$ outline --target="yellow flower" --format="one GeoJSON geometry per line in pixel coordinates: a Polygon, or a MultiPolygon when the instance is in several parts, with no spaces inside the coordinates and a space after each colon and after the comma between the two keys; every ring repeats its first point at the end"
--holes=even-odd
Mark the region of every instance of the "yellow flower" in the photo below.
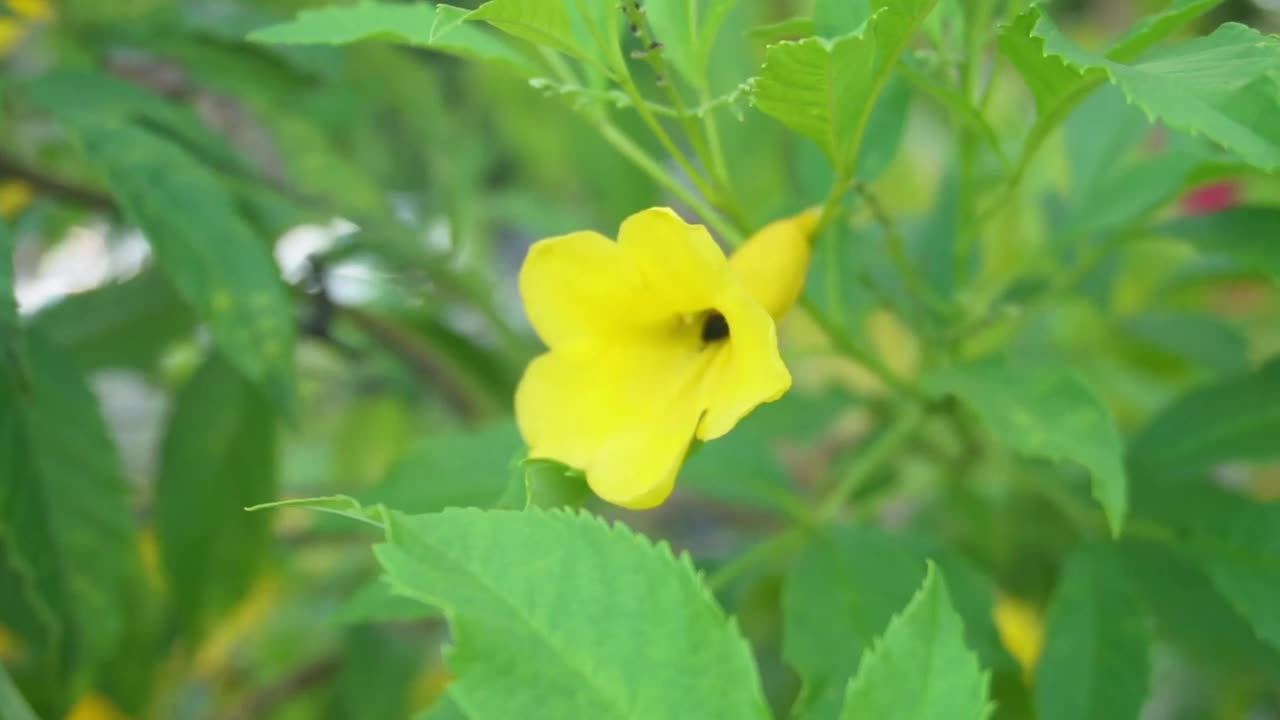
{"type": "Polygon", "coordinates": [[[1001,594],[997,596],[993,611],[993,616],[1001,641],[1021,667],[1028,678],[1032,677],[1042,651],[1044,642],[1044,626],[1039,610],[1033,606],[1014,597],[1001,594]]]}
{"type": "Polygon", "coordinates": [[[81,698],[66,716],[66,720],[127,720],[127,716],[121,712],[107,699],[100,695],[92,693],[81,698]]]}
{"type": "Polygon", "coordinates": [[[0,7],[8,11],[8,15],[0,11],[0,57],[9,54],[26,36],[29,23],[47,21],[54,15],[49,0],[2,0],[0,7]]]}
{"type": "Polygon", "coordinates": [[[28,183],[18,180],[0,181],[0,218],[11,219],[29,205],[35,198],[35,191],[28,183]]]}
{"type": "Polygon", "coordinates": [[[636,510],[656,506],[668,498],[691,441],[720,438],[756,406],[780,398],[791,386],[791,377],[779,354],[774,320],[787,310],[802,289],[815,217],[810,212],[769,226],[747,242],[733,260],[728,260],[704,227],[686,223],[668,208],[651,208],[625,219],[616,242],[594,232],[579,232],[540,241],[531,248],[518,280],[529,321],[550,350],[528,366],[516,392],[516,417],[531,456],[554,459],[583,470],[593,491],[608,502],[636,510]]]}

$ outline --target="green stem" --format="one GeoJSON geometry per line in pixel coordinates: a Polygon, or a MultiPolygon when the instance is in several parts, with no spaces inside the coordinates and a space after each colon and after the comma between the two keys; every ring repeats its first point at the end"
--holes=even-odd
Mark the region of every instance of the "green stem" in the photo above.
{"type": "Polygon", "coordinates": [[[920,391],[897,376],[885,366],[879,358],[856,343],[820,308],[808,296],[802,295],[799,303],[822,330],[837,351],[858,363],[874,374],[887,386],[904,395],[915,398],[923,397],[920,391]]]}
{"type": "Polygon", "coordinates": [[[664,170],[661,165],[633,141],[615,125],[602,117],[587,117],[604,139],[620,153],[691,209],[722,238],[734,245],[740,244],[743,240],[742,233],[699,196],[693,193],[664,170]]]}
{"type": "Polygon", "coordinates": [[[763,540],[722,566],[708,577],[707,584],[712,591],[721,591],[733,581],[755,566],[769,561],[791,549],[796,543],[803,539],[806,529],[802,526],[796,526],[763,540]]]}
{"type": "Polygon", "coordinates": [[[936,294],[924,279],[909,254],[905,237],[889,214],[885,211],[878,198],[863,182],[855,180],[853,186],[872,215],[885,232],[891,262],[910,290],[921,301],[936,311],[947,312],[949,308],[948,304],[936,294]]]}
{"type": "Polygon", "coordinates": [[[815,514],[817,521],[824,522],[833,519],[847,503],[851,496],[880,470],[915,434],[923,424],[928,414],[924,405],[918,402],[911,402],[890,424],[858,457],[854,465],[820,503],[815,514]]]}

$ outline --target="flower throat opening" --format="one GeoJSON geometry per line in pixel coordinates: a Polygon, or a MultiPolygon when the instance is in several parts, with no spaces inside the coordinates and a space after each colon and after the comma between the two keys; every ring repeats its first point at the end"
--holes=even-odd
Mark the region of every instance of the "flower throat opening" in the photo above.
{"type": "Polygon", "coordinates": [[[710,311],[705,318],[701,333],[701,338],[704,343],[709,343],[718,341],[729,337],[730,331],[729,327],[725,318],[721,313],[714,311],[710,311]]]}

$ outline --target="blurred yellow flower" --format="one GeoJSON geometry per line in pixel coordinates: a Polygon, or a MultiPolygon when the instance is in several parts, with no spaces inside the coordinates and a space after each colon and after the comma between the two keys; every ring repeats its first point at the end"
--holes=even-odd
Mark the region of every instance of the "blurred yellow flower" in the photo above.
{"type": "Polygon", "coordinates": [[[1041,654],[1044,642],[1044,631],[1043,620],[1038,609],[1022,600],[1004,595],[999,595],[993,609],[993,617],[1002,643],[1022,668],[1027,678],[1032,676],[1041,654]]]}
{"type": "Polygon", "coordinates": [[[128,720],[126,715],[121,712],[107,699],[100,695],[91,693],[81,698],[66,716],[66,720],[128,720]]]}
{"type": "MultiPolygon", "coordinates": [[[[808,387],[815,390],[834,385],[848,388],[863,396],[876,397],[884,395],[887,391],[886,385],[875,373],[853,360],[833,353],[825,332],[815,324],[802,322],[791,326],[788,340],[807,350],[820,352],[821,356],[804,360],[802,375],[808,387]]],[[[907,325],[895,314],[883,308],[877,308],[869,312],[864,319],[863,328],[872,350],[894,376],[907,380],[913,379],[919,375],[923,361],[920,341],[907,325]]]]}
{"type": "Polygon", "coordinates": [[[809,256],[809,238],[817,219],[810,212],[769,226],[748,241],[733,260],[728,260],[704,227],[686,223],[670,209],[652,207],[624,220],[616,242],[595,232],[579,232],[540,241],[532,247],[520,273],[520,290],[530,322],[549,349],[528,366],[516,392],[516,419],[532,456],[554,459],[583,470],[593,491],[608,502],[636,510],[656,506],[668,498],[691,441],[720,438],[756,406],[777,399],[791,387],[791,377],[779,354],[774,319],[787,311],[802,287],[809,256]]]}
{"type": "MultiPolygon", "coordinates": [[[[0,181],[0,218],[10,219],[17,215],[20,211],[32,202],[34,198],[34,190],[27,182],[14,180],[0,181]]],[[[0,29],[0,36],[4,31],[0,29]]]]}
{"type": "Polygon", "coordinates": [[[53,17],[52,5],[46,0],[4,0],[0,6],[9,13],[0,13],[0,57],[9,54],[25,37],[30,23],[47,21],[53,17]]]}

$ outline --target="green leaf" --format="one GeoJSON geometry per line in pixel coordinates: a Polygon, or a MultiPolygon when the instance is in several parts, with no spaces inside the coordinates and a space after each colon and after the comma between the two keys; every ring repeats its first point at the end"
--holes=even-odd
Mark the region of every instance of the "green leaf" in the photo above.
{"type": "Polygon", "coordinates": [[[963,622],[953,606],[945,584],[935,566],[930,563],[922,586],[905,609],[891,620],[882,638],[864,653],[856,676],[850,681],[841,714],[841,720],[875,719],[880,720],[910,719],[985,720],[990,714],[989,675],[980,669],[978,659],[965,644],[963,622]]]}
{"type": "Polygon", "coordinates": [[[663,54],[694,87],[705,88],[707,84],[707,71],[713,44],[724,21],[738,0],[646,0],[643,4],[645,16],[658,40],[663,42],[663,54]]]}
{"type": "Polygon", "coordinates": [[[526,488],[526,507],[552,508],[559,507],[578,507],[591,496],[591,491],[582,472],[552,460],[534,458],[526,460],[521,464],[526,488]]]}
{"type": "Polygon", "coordinates": [[[15,247],[15,239],[7,223],[0,219],[0,363],[11,363],[18,373],[17,382],[25,387],[27,383],[25,360],[14,291],[13,255],[15,247]]]}
{"type": "Polygon", "coordinates": [[[417,600],[394,593],[391,587],[379,578],[364,585],[341,606],[336,611],[335,618],[339,623],[354,624],[415,621],[438,616],[440,611],[417,600]]]}
{"type": "Polygon", "coordinates": [[[767,48],[765,63],[753,86],[754,102],[761,111],[777,119],[792,130],[813,140],[825,151],[840,177],[849,177],[856,168],[855,160],[870,118],[882,90],[902,51],[933,6],[935,0],[909,0],[905,2],[872,1],[870,17],[859,32],[843,35],[830,41],[815,37],[796,42],[778,43],[767,48]]]}
{"type": "Polygon", "coordinates": [[[552,48],[594,64],[600,70],[607,74],[624,63],[618,44],[618,24],[621,16],[615,3],[590,0],[575,2],[568,0],[489,0],[467,16],[468,21],[485,21],[504,32],[535,44],[552,48]]]}
{"type": "Polygon", "coordinates": [[[1273,675],[1280,671],[1280,656],[1258,641],[1252,628],[1215,588],[1212,580],[1183,548],[1160,542],[1126,539],[1118,550],[1127,574],[1155,620],[1157,631],[1183,649],[1188,658],[1206,670],[1249,670],[1264,669],[1273,675]]]}
{"type": "Polygon", "coordinates": [[[395,464],[381,482],[360,497],[366,504],[381,503],[392,509],[412,514],[434,512],[448,507],[463,506],[492,507],[506,490],[512,464],[522,452],[523,444],[515,425],[509,421],[500,421],[472,431],[443,432],[420,441],[395,464]]]}
{"type": "Polygon", "coordinates": [[[292,21],[256,30],[249,37],[251,41],[276,44],[318,44],[341,45],[367,40],[382,40],[441,51],[472,59],[497,61],[530,75],[536,70],[526,57],[489,32],[464,22],[470,11],[450,6],[421,2],[407,4],[364,1],[356,5],[329,7],[301,11],[292,21]]]}
{"type": "MultiPolygon", "coordinates": [[[[873,13],[871,2],[867,0],[814,0],[813,21],[815,34],[829,38],[833,38],[853,32],[859,29],[873,13]]],[[[876,6],[883,6],[882,2],[876,6]]]]}
{"type": "Polygon", "coordinates": [[[1136,59],[1144,52],[1174,32],[1202,16],[1220,4],[1223,0],[1176,0],[1161,12],[1146,16],[1123,37],[1116,42],[1106,54],[1108,59],[1117,62],[1129,62],[1136,59]]]}
{"type": "Polygon", "coordinates": [[[1229,461],[1257,461],[1280,457],[1280,445],[1275,439],[1280,436],[1280,357],[1257,370],[1192,390],[1158,413],[1134,439],[1130,447],[1130,467],[1137,482],[1162,484],[1195,479],[1214,466],[1229,461]]]}
{"type": "Polygon", "coordinates": [[[155,523],[162,564],[174,601],[174,608],[187,634],[198,639],[214,619],[247,594],[261,567],[270,538],[271,512],[249,512],[245,509],[276,497],[276,454],[275,417],[267,400],[220,356],[212,354],[180,390],[165,432],[155,492],[155,523]]]}
{"type": "Polygon", "coordinates": [[[35,651],[74,685],[85,673],[106,660],[118,646],[136,608],[135,591],[143,584],[127,484],[120,469],[116,450],[89,386],[67,356],[36,333],[25,338],[30,360],[30,388],[23,393],[4,367],[0,365],[0,507],[0,543],[19,584],[0,605],[3,622],[32,643],[35,651]],[[10,612],[21,612],[29,622],[13,624],[10,612]]]}
{"type": "Polygon", "coordinates": [[[1087,74],[1070,65],[1061,58],[1049,52],[1044,38],[1037,34],[1037,24],[1043,21],[1040,10],[1034,7],[1016,16],[1012,21],[999,29],[999,46],[1003,54],[1018,71],[1031,93],[1039,115],[1043,118],[1057,114],[1061,119],[1090,90],[1103,80],[1103,74],[1095,71],[1087,74]]]}
{"type": "Polygon", "coordinates": [[[241,217],[230,194],[216,176],[179,147],[158,136],[129,125],[104,125],[82,128],[82,140],[86,156],[96,167],[131,217],[145,232],[161,267],[182,296],[209,325],[217,345],[243,374],[263,387],[287,415],[293,413],[296,403],[292,367],[294,328],[292,309],[268,247],[241,217]]]}
{"type": "Polygon", "coordinates": [[[24,699],[9,675],[4,665],[0,663],[0,716],[8,720],[39,720],[39,718],[24,699]]]}
{"type": "MultiPolygon", "coordinates": [[[[1204,136],[1228,149],[1245,162],[1268,171],[1280,167],[1280,126],[1257,121],[1280,112],[1280,40],[1239,24],[1225,24],[1211,34],[1146,56],[1140,61],[1126,64],[1086,51],[1069,41],[1037,5],[1020,15],[1002,36],[1002,47],[1032,88],[1042,115],[1064,115],[1093,85],[1104,79],[1118,86],[1129,101],[1142,109],[1148,116],[1184,133],[1204,136]],[[1070,79],[1073,72],[1085,78],[1081,85],[1070,79]]],[[[1134,41],[1136,47],[1148,41],[1141,30],[1134,41]]],[[[1121,47],[1120,57],[1131,54],[1126,45],[1121,47]]]]}
{"type": "Polygon", "coordinates": [[[79,365],[87,370],[106,368],[152,369],[159,363],[164,350],[173,343],[191,335],[196,321],[190,309],[178,295],[170,282],[157,269],[148,269],[130,279],[66,297],[51,306],[42,309],[30,319],[30,324],[56,344],[75,356],[79,365]]]}
{"type": "Polygon", "coordinates": [[[814,19],[805,15],[755,27],[748,32],[748,36],[754,40],[770,44],[788,40],[798,40],[816,34],[814,19]]]}
{"type": "Polygon", "coordinates": [[[1147,693],[1150,668],[1148,653],[1149,639],[1143,609],[1109,546],[1087,546],[1078,549],[1068,557],[1047,613],[1044,650],[1036,672],[1035,705],[1041,720],[1132,720],[1137,717],[1147,693]]]}
{"type": "Polygon", "coordinates": [[[1280,208],[1259,206],[1253,207],[1245,206],[1210,214],[1177,218],[1155,228],[1155,233],[1191,241],[1201,251],[1233,258],[1244,267],[1266,275],[1274,283],[1280,286],[1280,243],[1276,239],[1275,228],[1280,227],[1280,208]]]}
{"type": "Polygon", "coordinates": [[[445,609],[455,644],[448,663],[456,677],[448,692],[467,716],[566,720],[628,717],[765,718],[768,714],[750,648],[702,583],[687,557],[676,559],[665,545],[656,546],[621,525],[610,526],[591,515],[529,510],[524,512],[463,510],[416,516],[391,513],[387,542],[375,548],[390,582],[401,592],[445,609]]]}
{"type": "Polygon", "coordinates": [[[1280,650],[1280,614],[1275,609],[1280,606],[1280,503],[1257,504],[1241,499],[1224,497],[1213,509],[1207,508],[1197,514],[1188,544],[1191,552],[1225,598],[1254,629],[1258,636],[1275,648],[1280,650]]]}
{"type": "Polygon", "coordinates": [[[1018,452],[1034,457],[1056,461],[1070,461],[1085,467],[1091,474],[1093,495],[1103,509],[1113,533],[1120,533],[1127,507],[1127,481],[1123,460],[1123,443],[1108,408],[1084,380],[1066,367],[1016,364],[998,358],[967,365],[942,369],[925,377],[926,388],[936,395],[955,395],[976,412],[992,434],[1018,452]]]}
{"type": "Polygon", "coordinates": [[[800,675],[804,684],[791,715],[819,719],[836,718],[850,680],[859,666],[860,658],[887,626],[893,614],[908,603],[925,573],[925,555],[903,540],[869,528],[845,527],[821,534],[805,547],[785,576],[782,601],[784,623],[783,656],[800,675]]]}

